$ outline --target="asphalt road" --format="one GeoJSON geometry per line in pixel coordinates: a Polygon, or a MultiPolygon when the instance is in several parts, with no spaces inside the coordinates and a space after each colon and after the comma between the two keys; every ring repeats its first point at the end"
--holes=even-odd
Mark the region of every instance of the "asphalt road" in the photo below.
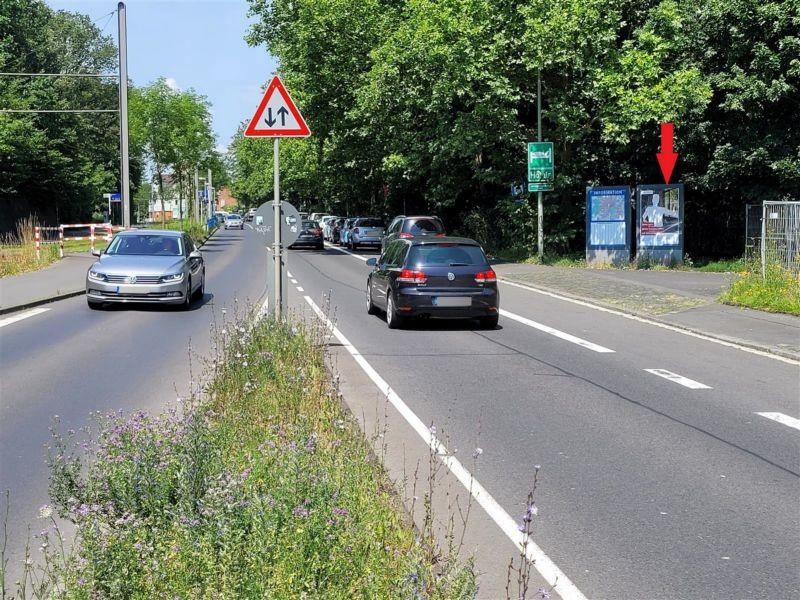
{"type": "MultiPolygon", "coordinates": [[[[755,414],[767,411],[799,418],[797,366],[502,284],[500,308],[535,323],[538,329],[504,314],[497,330],[485,331],[468,322],[424,322],[399,331],[388,330],[383,319],[366,315],[364,295],[369,250],[353,257],[330,248],[323,252],[294,251],[288,265],[296,283],[291,286],[290,300],[295,310],[308,312],[306,296],[320,306],[329,302],[335,324],[356,350],[423,422],[447,431],[448,447],[470,449],[478,442],[483,451],[475,478],[514,519],[523,511],[534,464],[542,465],[534,540],[587,598],[679,599],[799,598],[800,590],[800,430],[755,414]],[[666,370],[685,379],[668,379],[646,370],[666,370]],[[584,345],[557,336],[561,331],[581,339],[584,345]]],[[[500,534],[481,545],[480,553],[511,555],[513,551],[500,534]]],[[[349,356],[337,357],[345,385],[359,371],[349,356]]],[[[366,399],[376,396],[376,388],[359,386],[366,399]]]]}
{"type": "MultiPolygon", "coordinates": [[[[463,461],[504,512],[516,519],[524,509],[534,465],[541,465],[534,539],[540,548],[586,598],[667,599],[799,598],[800,592],[800,431],[755,413],[780,413],[799,419],[797,366],[502,284],[500,328],[487,332],[468,322],[428,322],[391,332],[380,316],[367,316],[363,297],[368,269],[362,259],[329,248],[324,251],[290,251],[290,305],[296,314],[310,315],[309,300],[328,309],[337,326],[358,353],[422,421],[446,433],[448,447],[468,456],[477,445],[484,450],[478,462],[463,461]],[[669,379],[646,370],[664,369],[676,375],[669,379]]],[[[39,506],[48,500],[43,448],[52,414],[59,414],[64,429],[86,425],[90,411],[163,409],[189,390],[189,344],[198,357],[209,355],[211,322],[221,320],[221,307],[234,311],[234,301],[257,300],[263,291],[266,258],[260,237],[248,228],[243,232],[219,232],[204,249],[208,279],[205,299],[188,312],[151,308],[115,308],[101,312],[89,311],[82,297],[53,303],[48,312],[0,328],[0,489],[11,489],[10,543],[18,556],[27,522],[34,522],[39,506]]],[[[475,507],[474,549],[485,572],[480,598],[504,597],[505,569],[514,547],[487,512],[475,507]]],[[[350,405],[367,410],[382,395],[340,343],[330,345],[350,405]]],[[[385,417],[402,437],[402,460],[393,449],[386,458],[391,470],[426,447],[389,405],[385,417]]]]}
{"type": "Polygon", "coordinates": [[[37,522],[38,508],[48,501],[44,444],[50,442],[49,426],[54,415],[59,415],[62,432],[91,424],[90,413],[144,409],[158,412],[190,394],[190,365],[195,374],[201,370],[201,360],[210,356],[211,325],[222,323],[248,302],[256,303],[264,294],[266,259],[260,240],[246,231],[218,231],[202,249],[206,263],[206,293],[202,301],[197,301],[185,312],[169,307],[141,306],[114,306],[98,312],[88,309],[84,296],[47,304],[48,311],[0,328],[0,491],[10,490],[9,545],[12,573],[25,545],[27,523],[37,533],[41,522],[37,522]]]}

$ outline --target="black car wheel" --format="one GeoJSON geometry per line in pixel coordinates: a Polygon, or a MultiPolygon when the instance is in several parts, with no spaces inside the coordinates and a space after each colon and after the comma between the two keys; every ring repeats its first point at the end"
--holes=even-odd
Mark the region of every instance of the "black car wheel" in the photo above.
{"type": "Polygon", "coordinates": [[[480,323],[482,328],[492,330],[496,329],[498,325],[499,321],[499,315],[494,315],[492,316],[480,317],[480,323]]]}
{"type": "Polygon", "coordinates": [[[187,310],[190,308],[192,299],[192,288],[191,277],[189,277],[185,294],[184,295],[184,300],[181,306],[181,310],[187,310]]]}
{"type": "Polygon", "coordinates": [[[370,315],[375,315],[378,311],[374,304],[372,300],[372,289],[371,282],[368,282],[367,286],[366,295],[367,313],[370,315]]]}
{"type": "Polygon", "coordinates": [[[202,275],[201,284],[196,292],[194,297],[198,299],[202,299],[204,297],[205,279],[205,270],[203,270],[202,275]]]}
{"type": "Polygon", "coordinates": [[[390,289],[387,293],[387,309],[386,318],[388,329],[398,329],[402,327],[403,323],[403,318],[397,313],[392,296],[392,292],[390,289]]]}

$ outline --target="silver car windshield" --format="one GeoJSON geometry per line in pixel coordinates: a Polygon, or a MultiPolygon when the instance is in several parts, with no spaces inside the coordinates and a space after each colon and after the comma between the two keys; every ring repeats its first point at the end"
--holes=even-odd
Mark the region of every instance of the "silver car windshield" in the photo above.
{"type": "Polygon", "coordinates": [[[142,255],[165,256],[181,256],[183,252],[180,238],[172,236],[167,236],[148,234],[143,234],[139,235],[131,235],[117,236],[108,247],[105,254],[112,255],[142,255]]]}

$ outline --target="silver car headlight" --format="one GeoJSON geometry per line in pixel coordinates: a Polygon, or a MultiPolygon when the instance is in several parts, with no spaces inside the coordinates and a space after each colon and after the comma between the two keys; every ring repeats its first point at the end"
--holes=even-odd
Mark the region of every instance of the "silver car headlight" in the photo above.
{"type": "Polygon", "coordinates": [[[175,273],[163,276],[160,279],[162,283],[174,283],[182,281],[184,277],[184,272],[175,273]]]}
{"type": "Polygon", "coordinates": [[[88,273],[89,279],[95,280],[98,281],[106,281],[107,279],[106,275],[100,272],[94,270],[90,270],[88,273]]]}

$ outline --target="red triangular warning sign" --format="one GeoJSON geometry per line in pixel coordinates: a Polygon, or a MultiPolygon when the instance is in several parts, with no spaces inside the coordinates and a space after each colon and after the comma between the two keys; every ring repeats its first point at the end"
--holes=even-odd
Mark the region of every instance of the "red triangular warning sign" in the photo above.
{"type": "Polygon", "coordinates": [[[259,106],[244,133],[245,137],[306,137],[310,135],[310,130],[279,77],[275,76],[267,88],[259,106]]]}

